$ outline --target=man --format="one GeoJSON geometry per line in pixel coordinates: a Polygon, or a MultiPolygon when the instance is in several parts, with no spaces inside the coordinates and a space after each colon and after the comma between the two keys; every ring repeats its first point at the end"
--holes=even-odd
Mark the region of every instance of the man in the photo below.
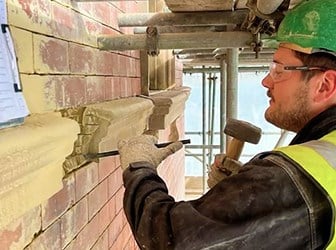
{"type": "Polygon", "coordinates": [[[262,82],[270,99],[265,115],[266,119],[277,126],[297,133],[290,146],[259,154],[241,168],[237,174],[224,178],[199,199],[187,202],[176,202],[168,194],[167,187],[157,174],[156,167],[165,157],[181,148],[181,144],[175,143],[164,149],[156,149],[152,137],[142,136],[120,144],[121,163],[125,170],[123,175],[125,187],[124,207],[127,217],[139,246],[143,249],[263,249],[336,249],[335,237],[336,161],[336,0],[309,0],[302,3],[287,14],[279,27],[277,38],[280,44],[270,68],[270,72],[262,82]],[[314,17],[308,25],[303,24],[309,17],[314,17]]]}

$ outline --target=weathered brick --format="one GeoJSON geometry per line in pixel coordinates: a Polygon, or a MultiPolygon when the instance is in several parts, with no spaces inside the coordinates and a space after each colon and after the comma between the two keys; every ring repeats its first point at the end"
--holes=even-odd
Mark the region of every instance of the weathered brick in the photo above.
{"type": "Polygon", "coordinates": [[[18,63],[18,67],[20,72],[28,73],[32,73],[34,72],[33,65],[33,36],[31,32],[16,28],[17,27],[11,27],[11,34],[13,38],[15,48],[15,52],[18,59],[19,57],[18,63]]]}
{"type": "Polygon", "coordinates": [[[87,250],[92,248],[92,247],[99,237],[99,217],[95,216],[84,228],[77,236],[66,248],[66,250],[87,250]]]}
{"type": "Polygon", "coordinates": [[[122,210],[123,208],[123,204],[124,190],[125,192],[123,185],[117,192],[115,195],[116,201],[116,212],[118,213],[120,211],[124,211],[122,210]]]}
{"type": "Polygon", "coordinates": [[[88,194],[88,203],[89,219],[91,219],[104,205],[108,200],[108,183],[107,179],[106,179],[93,189],[93,191],[88,194]]]}
{"type": "Polygon", "coordinates": [[[101,22],[105,24],[109,24],[111,12],[110,13],[111,6],[106,2],[97,2],[92,10],[92,12],[91,16],[96,20],[101,22]]]}
{"type": "Polygon", "coordinates": [[[72,241],[79,232],[88,222],[88,205],[87,198],[84,198],[81,200],[61,217],[61,239],[62,249],[72,241]]]}
{"type": "Polygon", "coordinates": [[[99,181],[101,181],[107,178],[116,168],[116,162],[115,158],[117,157],[103,157],[105,158],[101,158],[99,162],[98,174],[99,176],[99,181]]]}
{"type": "Polygon", "coordinates": [[[65,73],[69,72],[68,61],[68,43],[61,40],[35,34],[33,35],[34,53],[34,68],[36,72],[41,73],[65,73]]]}
{"type": "Polygon", "coordinates": [[[69,107],[78,106],[82,105],[86,103],[86,79],[85,77],[75,76],[65,76],[63,77],[54,77],[53,80],[55,84],[55,93],[57,105],[58,110],[59,109],[69,107]]]}
{"type": "Polygon", "coordinates": [[[126,78],[122,77],[121,79],[120,77],[120,96],[123,97],[127,97],[128,95],[128,78],[126,78]]]}
{"type": "Polygon", "coordinates": [[[31,242],[31,240],[34,236],[36,234],[40,231],[41,227],[41,207],[39,206],[29,211],[19,218],[0,231],[0,245],[2,250],[11,249],[22,249],[31,242]]]}
{"type": "Polygon", "coordinates": [[[97,36],[101,35],[102,33],[103,26],[98,22],[88,17],[82,15],[81,20],[81,26],[83,27],[83,31],[81,35],[82,40],[81,43],[90,45],[94,47],[97,47],[97,36]]]}
{"type": "Polygon", "coordinates": [[[79,34],[78,34],[81,27],[76,25],[80,16],[75,13],[72,9],[65,6],[56,2],[52,2],[52,14],[53,26],[52,31],[55,36],[58,37],[62,38],[68,41],[78,41],[79,34]]]}
{"type": "Polygon", "coordinates": [[[72,43],[70,43],[69,46],[69,57],[70,69],[71,73],[81,74],[88,75],[92,74],[91,75],[96,73],[96,58],[95,53],[99,53],[98,50],[85,46],[72,43]]]}
{"type": "Polygon", "coordinates": [[[74,181],[74,177],[75,176],[71,175],[67,178],[63,180],[63,186],[62,190],[61,190],[50,198],[43,204],[42,205],[42,227],[43,231],[46,228],[53,222],[63,214],[74,202],[75,192],[74,181]]]}
{"type": "Polygon", "coordinates": [[[110,52],[104,51],[99,51],[101,52],[97,53],[97,74],[101,74],[106,76],[111,75],[112,75],[113,71],[114,63],[114,54],[110,52]]]}
{"type": "Polygon", "coordinates": [[[27,250],[35,250],[37,249],[42,250],[57,249],[61,249],[60,227],[60,221],[57,221],[53,224],[47,229],[37,236],[27,248],[27,250]]]}
{"type": "Polygon", "coordinates": [[[105,101],[105,77],[91,76],[86,78],[86,103],[90,103],[101,102],[105,101]]]}
{"type": "Polygon", "coordinates": [[[142,94],[141,93],[141,79],[139,78],[132,78],[131,81],[132,82],[131,85],[132,83],[131,89],[132,87],[132,91],[131,95],[133,96],[142,94]]]}
{"type": "Polygon", "coordinates": [[[116,193],[120,188],[123,184],[122,179],[122,170],[119,166],[110,176],[108,179],[109,184],[108,189],[109,198],[116,194],[116,193]]]}
{"type": "Polygon", "coordinates": [[[92,249],[90,250],[103,250],[108,249],[108,231],[107,229],[94,245],[92,249]]]}
{"type": "Polygon", "coordinates": [[[109,208],[109,217],[111,221],[114,219],[117,213],[116,212],[116,204],[115,197],[113,197],[109,200],[108,204],[109,208]]]}
{"type": "Polygon", "coordinates": [[[99,227],[100,225],[99,232],[100,234],[104,234],[103,233],[107,228],[111,222],[110,211],[109,203],[106,203],[103,207],[99,212],[98,214],[99,220],[99,227]]]}
{"type": "Polygon", "coordinates": [[[8,20],[9,24],[32,31],[35,31],[39,33],[51,35],[52,34],[51,30],[53,23],[51,19],[51,1],[29,0],[8,0],[7,3],[8,16],[8,20]]]}
{"type": "Polygon", "coordinates": [[[93,162],[79,169],[75,172],[75,193],[76,201],[78,201],[85,195],[91,191],[98,183],[98,168],[96,163],[93,162]]]}
{"type": "Polygon", "coordinates": [[[117,238],[115,242],[113,244],[111,248],[112,249],[126,249],[128,243],[131,237],[131,234],[129,228],[126,226],[124,226],[120,234],[117,238]]]}
{"type": "MultiPolygon", "coordinates": [[[[111,247],[118,237],[124,226],[123,222],[122,213],[123,212],[119,212],[114,219],[110,225],[108,231],[109,229],[109,247],[111,247]]],[[[114,248],[117,249],[119,248],[114,248]]]]}

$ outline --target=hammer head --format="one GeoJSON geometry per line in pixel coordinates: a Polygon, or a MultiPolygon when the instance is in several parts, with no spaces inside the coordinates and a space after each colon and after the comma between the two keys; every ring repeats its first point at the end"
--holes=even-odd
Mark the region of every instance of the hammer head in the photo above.
{"type": "Polygon", "coordinates": [[[248,142],[255,144],[257,144],[261,138],[261,134],[262,130],[258,127],[255,126],[248,122],[230,118],[230,119],[227,120],[226,125],[224,131],[224,133],[228,135],[241,141],[248,142]]]}

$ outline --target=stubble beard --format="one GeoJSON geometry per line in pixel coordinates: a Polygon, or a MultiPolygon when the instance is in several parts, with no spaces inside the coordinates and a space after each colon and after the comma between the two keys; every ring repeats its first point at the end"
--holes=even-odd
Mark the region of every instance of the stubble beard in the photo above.
{"type": "Polygon", "coordinates": [[[269,108],[265,111],[265,119],[269,122],[278,127],[290,131],[297,132],[303,128],[307,124],[310,119],[309,113],[308,96],[308,86],[305,84],[302,88],[297,90],[297,91],[293,97],[296,101],[294,104],[285,110],[285,108],[280,102],[274,111],[269,108]]]}

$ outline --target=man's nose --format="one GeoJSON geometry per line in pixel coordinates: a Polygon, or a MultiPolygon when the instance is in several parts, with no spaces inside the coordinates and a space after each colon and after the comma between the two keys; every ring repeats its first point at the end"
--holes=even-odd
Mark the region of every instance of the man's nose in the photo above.
{"type": "Polygon", "coordinates": [[[263,86],[266,88],[271,88],[272,84],[272,82],[273,82],[271,77],[269,73],[263,78],[263,79],[261,83],[262,83],[262,87],[263,86]]]}

